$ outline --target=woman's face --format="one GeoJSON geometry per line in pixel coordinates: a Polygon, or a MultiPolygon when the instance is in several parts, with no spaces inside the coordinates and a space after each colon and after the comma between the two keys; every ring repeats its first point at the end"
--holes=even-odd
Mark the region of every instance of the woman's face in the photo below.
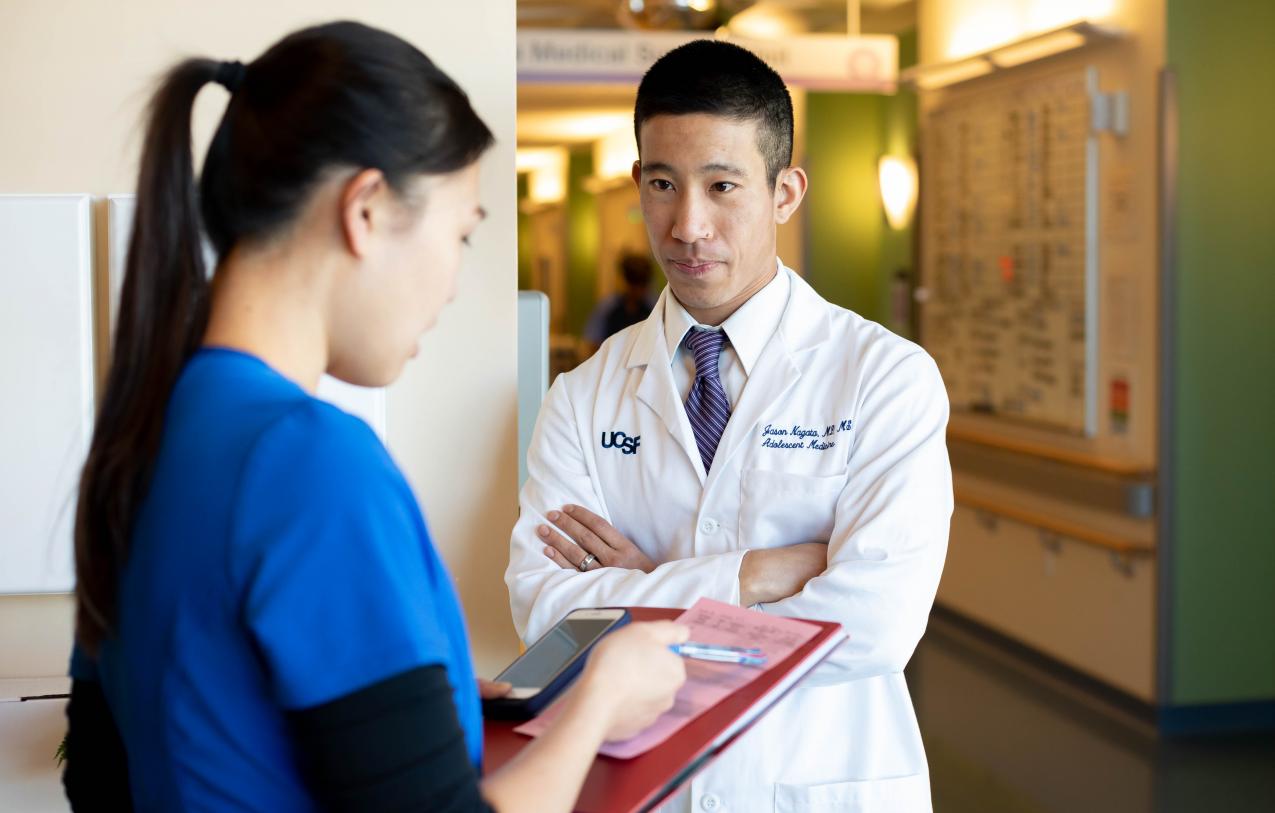
{"type": "Polygon", "coordinates": [[[329,332],[329,373],[348,382],[364,386],[385,386],[397,378],[406,362],[416,354],[420,337],[434,326],[443,307],[455,297],[463,250],[472,231],[485,215],[478,202],[478,163],[448,174],[422,177],[413,183],[401,197],[391,192],[374,203],[369,216],[380,219],[369,232],[366,250],[357,267],[334,289],[329,332]]]}

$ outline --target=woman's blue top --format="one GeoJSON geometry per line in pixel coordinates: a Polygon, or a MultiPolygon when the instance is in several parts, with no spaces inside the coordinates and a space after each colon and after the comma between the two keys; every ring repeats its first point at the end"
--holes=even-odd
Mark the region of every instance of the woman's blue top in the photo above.
{"type": "Polygon", "coordinates": [[[479,767],[482,744],[481,713],[462,615],[449,576],[432,543],[412,490],[378,438],[365,423],[310,395],[255,357],[231,350],[206,348],[190,359],[173,390],[149,490],[136,516],[129,557],[121,576],[116,630],[93,661],[77,650],[72,657],[72,676],[100,681],[126,747],[132,791],[140,809],[309,811],[316,805],[303,780],[284,712],[317,706],[421,665],[445,666],[471,759],[479,767]]]}

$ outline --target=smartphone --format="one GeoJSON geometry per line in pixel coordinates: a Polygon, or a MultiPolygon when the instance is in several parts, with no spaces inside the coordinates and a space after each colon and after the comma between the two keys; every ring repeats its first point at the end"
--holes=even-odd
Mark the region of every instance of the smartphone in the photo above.
{"type": "Polygon", "coordinates": [[[511,683],[513,687],[506,697],[483,701],[484,716],[521,719],[533,716],[550,703],[581,671],[589,651],[602,637],[627,623],[630,617],[628,611],[622,608],[577,609],[569,613],[496,677],[494,681],[511,683]]]}

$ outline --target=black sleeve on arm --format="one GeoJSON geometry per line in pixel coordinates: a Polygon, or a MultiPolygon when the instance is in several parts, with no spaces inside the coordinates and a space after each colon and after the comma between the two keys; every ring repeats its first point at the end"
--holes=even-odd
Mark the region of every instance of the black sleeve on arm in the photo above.
{"type": "Polygon", "coordinates": [[[414,668],[332,701],[288,714],[303,770],[320,803],[328,810],[379,813],[386,811],[438,811],[442,813],[490,813],[492,809],[480,794],[478,774],[469,757],[445,668],[439,665],[414,668]]]}
{"type": "Polygon", "coordinates": [[[132,807],[126,753],[111,712],[99,683],[91,680],[73,680],[67,711],[68,725],[62,781],[71,809],[77,813],[88,811],[131,811],[132,807]]]}

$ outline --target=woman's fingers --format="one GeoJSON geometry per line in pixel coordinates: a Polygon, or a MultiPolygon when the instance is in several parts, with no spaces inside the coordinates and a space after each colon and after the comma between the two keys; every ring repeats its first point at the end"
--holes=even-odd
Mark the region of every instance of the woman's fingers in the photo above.
{"type": "Polygon", "coordinates": [[[489,681],[482,678],[477,679],[480,699],[495,699],[503,697],[509,693],[512,688],[512,684],[505,682],[501,682],[489,681]]]}

